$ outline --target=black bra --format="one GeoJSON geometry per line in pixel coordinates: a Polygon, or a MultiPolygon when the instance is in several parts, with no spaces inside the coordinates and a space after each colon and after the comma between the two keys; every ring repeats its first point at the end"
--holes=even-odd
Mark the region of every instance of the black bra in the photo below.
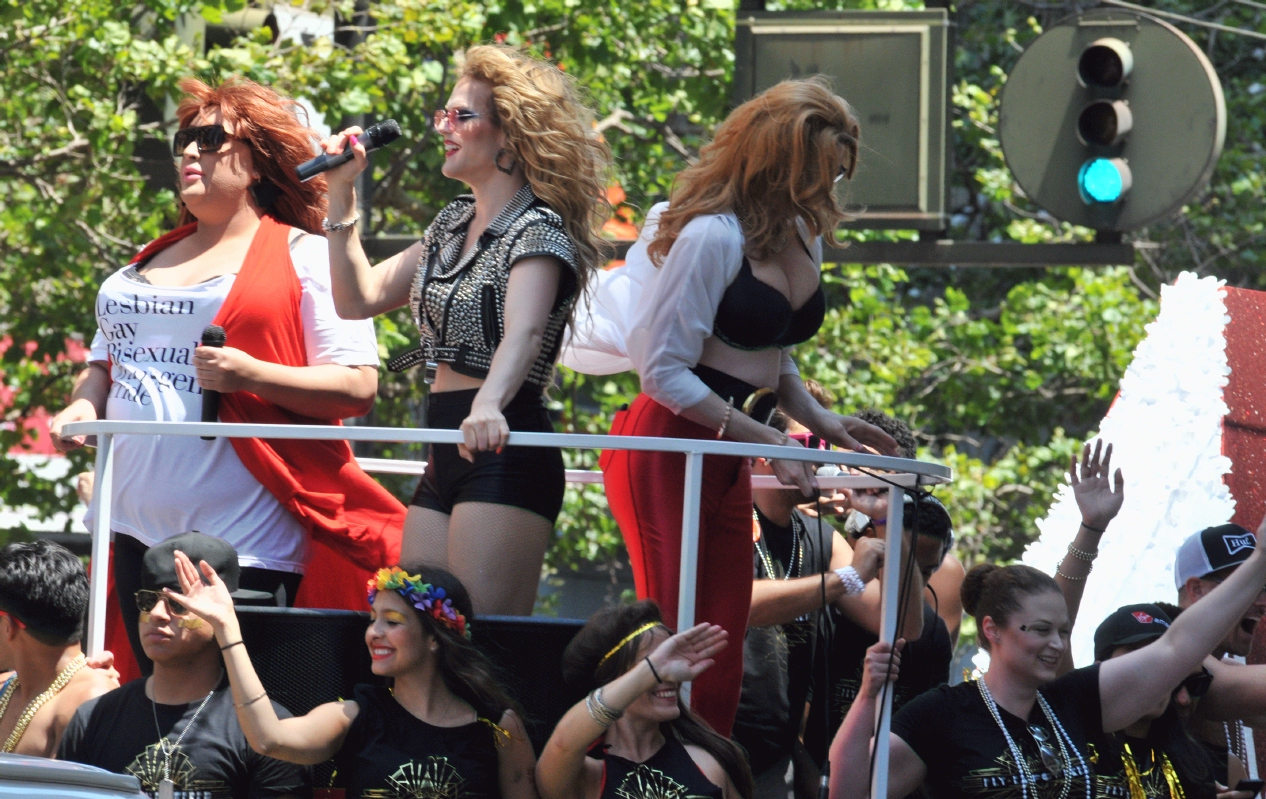
{"type": "Polygon", "coordinates": [[[726,289],[714,319],[713,334],[724,343],[737,349],[752,351],[793,346],[808,340],[815,335],[824,320],[826,307],[824,293],[820,283],[813,295],[798,309],[793,309],[788,299],[775,288],[755,278],[748,258],[744,256],[740,270],[735,280],[726,289]]]}

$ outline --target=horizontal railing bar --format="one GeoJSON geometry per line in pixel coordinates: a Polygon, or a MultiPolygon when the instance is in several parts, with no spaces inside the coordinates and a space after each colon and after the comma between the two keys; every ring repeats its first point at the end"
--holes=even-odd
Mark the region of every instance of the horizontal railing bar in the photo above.
{"type": "MultiPolygon", "coordinates": [[[[947,466],[914,460],[839,450],[825,450],[707,440],[630,436],[520,432],[510,432],[508,445],[587,449],[677,452],[801,461],[920,475],[922,484],[949,482],[953,471],[947,466]]],[[[458,444],[465,440],[458,430],[320,425],[284,425],[184,422],[153,422],[98,420],[70,423],[63,427],[62,436],[110,434],[117,435],[213,436],[231,438],[368,441],[373,442],[458,444]]]]}
{"type": "MultiPolygon", "coordinates": [[[[366,472],[384,474],[419,475],[424,473],[427,462],[361,457],[356,460],[366,472]]],[[[818,488],[827,489],[850,488],[886,488],[886,483],[864,474],[852,474],[833,476],[817,476],[818,488]]],[[[602,471],[569,469],[565,473],[565,481],[574,484],[600,484],[604,483],[602,471]]],[[[751,478],[752,488],[758,490],[779,489],[796,490],[796,485],[788,486],[779,482],[777,476],[753,474],[751,478]]],[[[884,475],[886,480],[908,487],[915,484],[916,476],[907,474],[884,475]]]]}

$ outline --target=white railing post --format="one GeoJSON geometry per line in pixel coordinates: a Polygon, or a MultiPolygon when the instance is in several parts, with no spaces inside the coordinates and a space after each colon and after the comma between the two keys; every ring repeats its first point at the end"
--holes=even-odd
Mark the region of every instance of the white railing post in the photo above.
{"type": "MultiPolygon", "coordinates": [[[[884,558],[880,640],[884,642],[894,642],[898,621],[898,611],[901,593],[902,557],[904,489],[894,486],[889,488],[888,495],[889,508],[886,529],[886,553],[884,558]]],[[[883,702],[877,709],[878,725],[874,747],[874,770],[871,799],[887,799],[889,772],[889,739],[893,697],[895,686],[891,686],[883,694],[883,702]]],[[[920,596],[917,601],[923,602],[920,596]]]]}
{"type": "MultiPolygon", "coordinates": [[[[703,460],[703,452],[691,452],[686,454],[683,506],[681,551],[677,616],[677,630],[686,630],[695,625],[696,588],[697,584],[703,460]]],[[[690,696],[690,685],[685,683],[682,687],[684,700],[689,704],[690,696]]]]}
{"type": "Polygon", "coordinates": [[[112,484],[114,455],[112,434],[99,434],[98,438],[94,477],[93,504],[95,509],[91,543],[90,606],[87,634],[87,653],[92,657],[104,651],[107,599],[112,503],[112,484]]]}

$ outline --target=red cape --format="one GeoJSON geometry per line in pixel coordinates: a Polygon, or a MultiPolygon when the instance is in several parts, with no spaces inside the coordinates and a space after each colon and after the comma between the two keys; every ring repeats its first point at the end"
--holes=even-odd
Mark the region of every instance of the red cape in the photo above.
{"type": "MultiPolygon", "coordinates": [[[[295,606],[368,610],[364,584],[377,568],[398,563],[405,507],[358,466],[347,441],[313,441],[230,438],[231,443],[245,467],[311,535],[311,555],[295,606]]],[[[214,322],[225,329],[228,344],[260,360],[290,366],[307,366],[300,305],[303,292],[289,254],[289,227],[264,215],[234,283],[214,322]]],[[[316,419],[289,411],[249,392],[239,391],[221,396],[220,417],[224,423],[246,423],[342,425],[340,420],[316,419]]],[[[111,584],[106,639],[124,681],[138,675],[111,584]]],[[[131,263],[138,263],[196,231],[196,223],[176,229],[148,244],[131,263]]]]}

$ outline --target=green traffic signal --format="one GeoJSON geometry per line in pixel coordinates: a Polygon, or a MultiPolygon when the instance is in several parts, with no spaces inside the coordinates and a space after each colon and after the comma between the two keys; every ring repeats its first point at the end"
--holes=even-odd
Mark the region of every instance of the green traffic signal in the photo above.
{"type": "Polygon", "coordinates": [[[1088,204],[1109,204],[1119,202],[1130,189],[1132,178],[1128,165],[1123,159],[1094,158],[1086,162],[1079,171],[1077,179],[1079,191],[1084,202],[1088,204]]]}

